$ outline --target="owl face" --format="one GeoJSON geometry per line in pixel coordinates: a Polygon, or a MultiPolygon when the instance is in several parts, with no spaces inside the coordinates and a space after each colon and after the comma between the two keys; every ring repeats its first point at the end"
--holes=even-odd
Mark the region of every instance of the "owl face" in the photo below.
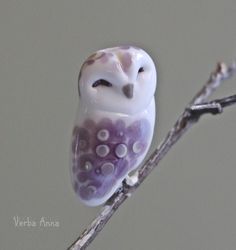
{"type": "Polygon", "coordinates": [[[156,71],[154,63],[148,54],[140,48],[128,46],[110,48],[98,51],[92,55],[84,62],[79,75],[79,86],[80,102],[88,108],[112,112],[121,113],[129,115],[135,114],[146,108],[150,103],[154,95],[156,87],[156,71]]]}

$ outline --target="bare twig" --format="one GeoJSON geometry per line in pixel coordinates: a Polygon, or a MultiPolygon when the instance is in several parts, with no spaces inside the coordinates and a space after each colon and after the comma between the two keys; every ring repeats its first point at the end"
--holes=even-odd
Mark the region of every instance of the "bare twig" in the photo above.
{"type": "Polygon", "coordinates": [[[220,86],[223,81],[233,76],[236,72],[236,64],[234,63],[228,67],[223,63],[218,63],[214,72],[212,72],[208,80],[201,90],[197,93],[173,126],[159,146],[151,155],[138,171],[138,182],[133,186],[128,186],[124,181],[121,188],[106,202],[101,211],[96,217],[81,234],[77,240],[67,249],[70,250],[84,250],[94,239],[119,207],[140,185],[144,180],[158,164],[161,160],[171,148],[192,125],[196,123],[202,115],[207,113],[214,114],[218,114],[222,112],[224,108],[236,103],[236,95],[231,96],[224,98],[207,102],[207,98],[220,86]]]}
{"type": "Polygon", "coordinates": [[[188,109],[191,114],[193,115],[197,115],[199,116],[204,114],[205,113],[218,114],[223,112],[223,108],[226,107],[233,105],[236,103],[236,95],[234,95],[220,99],[218,99],[205,103],[204,103],[193,105],[188,109]]]}

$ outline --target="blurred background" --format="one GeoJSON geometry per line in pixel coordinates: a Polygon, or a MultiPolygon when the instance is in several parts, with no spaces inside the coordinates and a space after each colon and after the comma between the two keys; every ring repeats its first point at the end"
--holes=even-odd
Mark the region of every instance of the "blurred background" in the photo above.
{"type": "MultiPolygon", "coordinates": [[[[158,145],[184,108],[206,80],[218,61],[230,62],[236,58],[236,2],[232,0],[204,0],[197,1],[181,0],[177,1],[165,0],[122,0],[118,1],[100,0],[96,1],[26,0],[1,0],[0,5],[0,249],[33,250],[64,250],[72,243],[98,212],[100,208],[88,208],[79,202],[71,187],[69,172],[69,154],[71,134],[78,101],[77,86],[77,79],[80,66],[87,57],[96,50],[117,45],[132,44],[143,48],[150,53],[158,67],[158,88],[156,93],[158,120],[152,150],[158,145]],[[60,222],[58,227],[16,226],[14,220],[17,216],[22,220],[29,220],[38,222],[43,218],[48,221],[60,222]]],[[[235,131],[236,117],[236,107],[231,107],[219,116],[204,116],[178,143],[156,169],[131,198],[124,203],[108,224],[88,249],[164,250],[234,250],[236,245],[236,135],[235,131]]],[[[223,85],[212,98],[221,97],[236,93],[236,79],[234,78],[223,85]]]]}

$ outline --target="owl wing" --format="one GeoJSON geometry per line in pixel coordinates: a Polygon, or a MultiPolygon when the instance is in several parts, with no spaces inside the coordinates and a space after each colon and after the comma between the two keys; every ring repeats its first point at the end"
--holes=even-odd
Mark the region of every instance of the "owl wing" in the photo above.
{"type": "Polygon", "coordinates": [[[100,204],[104,202],[115,192],[129,172],[136,168],[144,157],[147,150],[148,142],[148,136],[150,133],[150,125],[146,119],[142,119],[134,122],[128,126],[121,120],[113,121],[109,119],[102,119],[100,122],[96,123],[92,121],[85,121],[83,126],[75,127],[73,134],[72,153],[73,153],[72,172],[74,187],[75,191],[83,201],[89,205],[100,204]]]}

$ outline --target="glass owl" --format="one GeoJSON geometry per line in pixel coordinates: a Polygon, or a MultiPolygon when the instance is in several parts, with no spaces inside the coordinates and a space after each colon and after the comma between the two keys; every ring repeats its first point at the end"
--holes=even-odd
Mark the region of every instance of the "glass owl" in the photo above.
{"type": "Polygon", "coordinates": [[[83,64],[80,71],[78,80],[79,100],[79,104],[72,136],[71,157],[71,179],[74,190],[82,202],[89,206],[97,206],[106,202],[119,187],[124,179],[129,177],[130,172],[136,169],[143,160],[150,146],[153,135],[155,119],[155,102],[154,95],[156,87],[156,80],[157,76],[154,63],[150,56],[141,48],[130,46],[117,47],[100,50],[90,56],[83,64]]]}

